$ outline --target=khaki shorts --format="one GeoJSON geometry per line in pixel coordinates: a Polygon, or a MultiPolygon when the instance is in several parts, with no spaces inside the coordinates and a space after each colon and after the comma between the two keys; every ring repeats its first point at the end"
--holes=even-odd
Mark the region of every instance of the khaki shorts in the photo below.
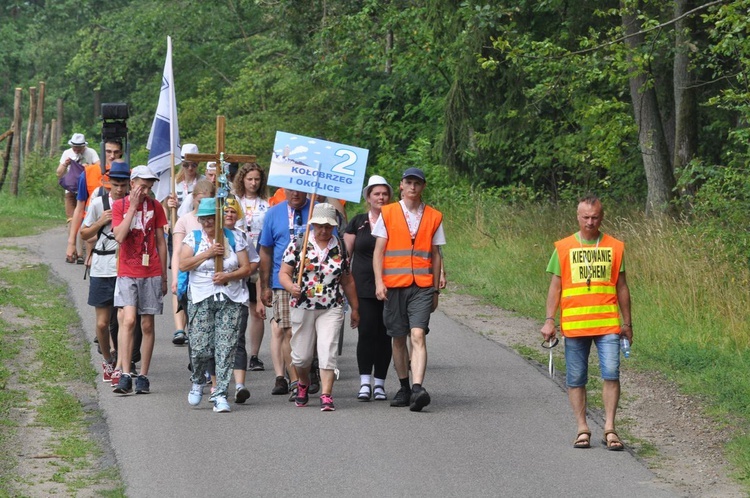
{"type": "Polygon", "coordinates": [[[337,366],[336,355],[338,348],[339,338],[345,314],[342,307],[336,307],[325,310],[309,310],[297,308],[291,308],[292,335],[291,340],[291,350],[292,364],[297,367],[305,368],[311,366],[316,350],[320,369],[329,370],[335,370],[337,366]]]}
{"type": "Polygon", "coordinates": [[[273,315],[272,320],[276,321],[279,327],[283,329],[291,328],[290,311],[290,293],[282,289],[273,289],[273,315]]]}

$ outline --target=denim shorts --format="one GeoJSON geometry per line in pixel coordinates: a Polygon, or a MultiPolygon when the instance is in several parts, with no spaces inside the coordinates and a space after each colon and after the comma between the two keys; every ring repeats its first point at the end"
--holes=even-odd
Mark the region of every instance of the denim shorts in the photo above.
{"type": "Polygon", "coordinates": [[[599,359],[599,363],[602,379],[615,381],[619,379],[620,353],[620,337],[617,333],[600,336],[565,338],[566,380],[567,387],[584,387],[588,381],[588,360],[592,342],[596,344],[599,359]]]}

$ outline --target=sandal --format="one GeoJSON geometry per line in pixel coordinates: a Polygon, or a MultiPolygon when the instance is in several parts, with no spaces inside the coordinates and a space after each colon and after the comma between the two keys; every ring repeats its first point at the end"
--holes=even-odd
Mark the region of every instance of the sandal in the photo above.
{"type": "Polygon", "coordinates": [[[586,449],[591,447],[590,440],[591,432],[587,430],[579,432],[575,441],[573,447],[577,449],[586,449]],[[581,437],[586,435],[585,439],[581,437]]]}
{"type": "Polygon", "coordinates": [[[368,384],[362,384],[360,388],[359,392],[357,396],[357,399],[361,401],[370,401],[372,394],[372,389],[370,385],[368,384]]]}
{"type": "Polygon", "coordinates": [[[615,430],[606,430],[604,433],[604,437],[601,442],[606,446],[609,451],[624,451],[624,444],[623,444],[615,430]],[[606,436],[611,435],[615,436],[611,439],[606,436]]]}
{"type": "Polygon", "coordinates": [[[387,400],[387,396],[385,392],[384,387],[377,384],[374,388],[374,399],[377,400],[381,401],[383,400],[387,400]]]}
{"type": "Polygon", "coordinates": [[[79,265],[83,265],[85,261],[84,260],[83,256],[78,256],[76,262],[79,265]]]}
{"type": "Polygon", "coordinates": [[[65,259],[66,263],[73,264],[75,264],[77,260],[77,255],[78,254],[74,253],[71,255],[66,255],[65,259]]]}

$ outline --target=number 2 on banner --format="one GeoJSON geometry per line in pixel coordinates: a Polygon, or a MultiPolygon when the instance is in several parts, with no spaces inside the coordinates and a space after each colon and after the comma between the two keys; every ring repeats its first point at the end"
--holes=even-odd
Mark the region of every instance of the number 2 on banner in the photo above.
{"type": "Polygon", "coordinates": [[[335,152],[335,156],[343,157],[347,157],[345,160],[337,164],[330,171],[346,175],[354,176],[356,172],[346,168],[357,162],[357,154],[352,151],[344,149],[340,149],[335,152]]]}

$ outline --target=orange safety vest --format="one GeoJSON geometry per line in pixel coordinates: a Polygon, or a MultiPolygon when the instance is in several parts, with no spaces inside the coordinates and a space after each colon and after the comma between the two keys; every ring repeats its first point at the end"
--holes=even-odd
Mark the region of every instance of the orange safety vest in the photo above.
{"type": "Polygon", "coordinates": [[[400,203],[394,203],[382,207],[381,214],[388,233],[383,264],[383,283],[390,288],[399,288],[408,287],[414,283],[419,287],[430,287],[434,285],[434,281],[432,265],[432,239],[442,221],[442,213],[429,206],[425,206],[416,237],[412,240],[407,222],[400,203]]]}
{"type": "Polygon", "coordinates": [[[561,328],[564,336],[569,337],[596,336],[620,332],[620,324],[618,300],[616,286],[620,272],[625,245],[620,241],[603,233],[598,244],[582,246],[576,236],[572,235],[555,243],[560,264],[562,285],[561,306],[561,328]]]}
{"type": "MultiPolygon", "coordinates": [[[[105,189],[109,189],[109,185],[108,178],[104,178],[101,169],[100,163],[99,162],[85,166],[84,174],[86,179],[86,186],[88,193],[88,197],[86,203],[86,210],[94,196],[94,192],[100,187],[105,187],[105,189]]],[[[106,170],[108,172],[111,165],[107,165],[106,170]]]]}

